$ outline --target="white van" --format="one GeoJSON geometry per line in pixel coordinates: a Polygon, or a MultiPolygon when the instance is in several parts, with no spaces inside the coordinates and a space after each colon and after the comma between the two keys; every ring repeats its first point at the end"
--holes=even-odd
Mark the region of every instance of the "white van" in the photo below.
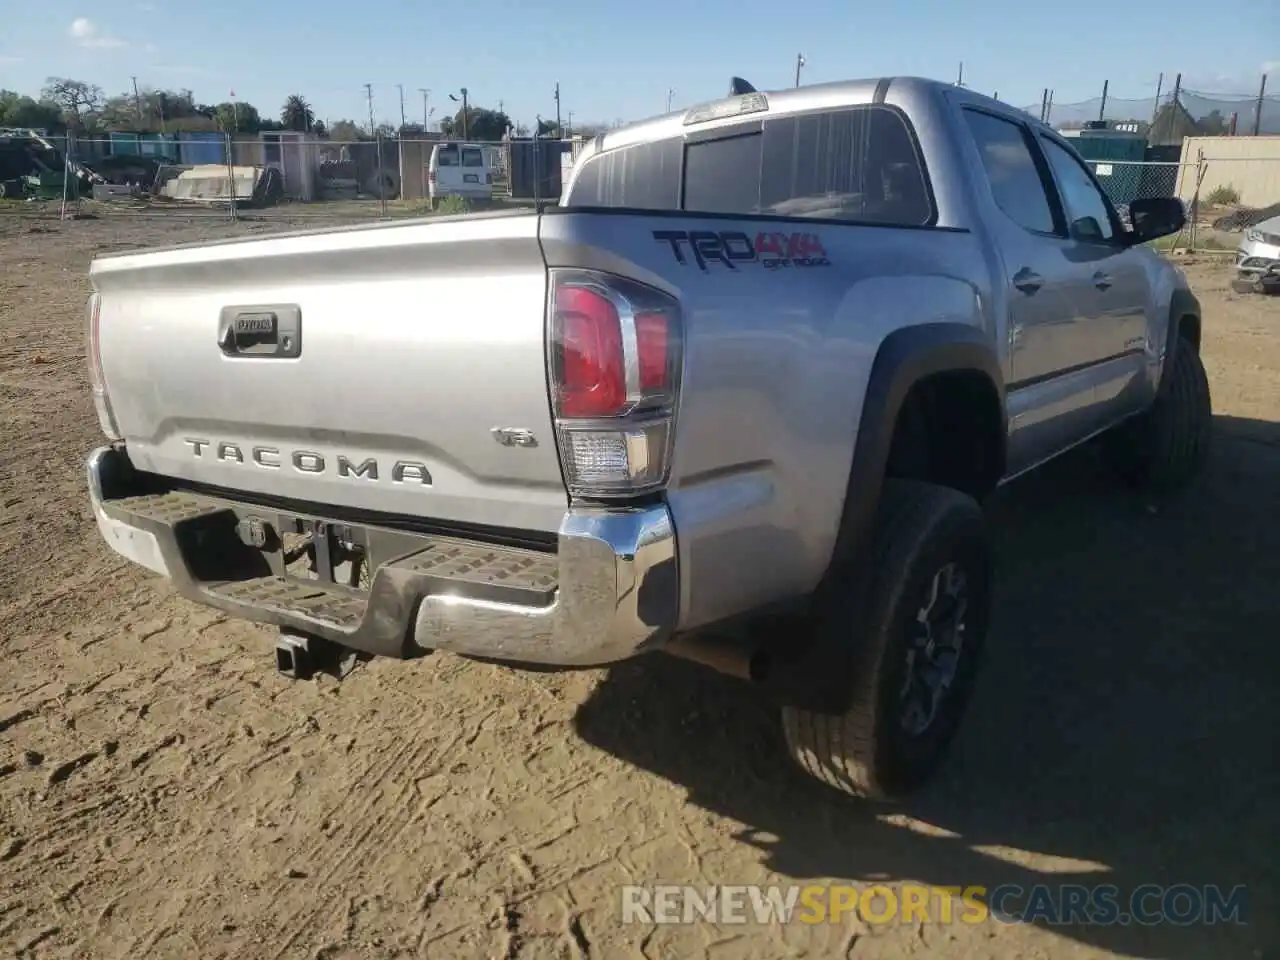
{"type": "Polygon", "coordinates": [[[495,167],[492,148],[481,144],[442,142],[434,145],[429,161],[428,172],[429,196],[433,203],[443,197],[456,196],[487,199],[492,196],[495,167]]]}

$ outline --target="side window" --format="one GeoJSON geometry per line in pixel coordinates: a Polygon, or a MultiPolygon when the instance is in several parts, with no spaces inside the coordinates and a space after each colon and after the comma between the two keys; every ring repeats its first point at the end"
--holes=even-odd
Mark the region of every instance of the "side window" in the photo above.
{"type": "Polygon", "coordinates": [[[1106,201],[1079,160],[1055,141],[1042,137],[1041,142],[1061,192],[1070,234],[1075,239],[1083,241],[1107,242],[1113,239],[1114,233],[1110,212],[1106,201]]]}
{"type": "Polygon", "coordinates": [[[984,168],[996,203],[1005,214],[1028,230],[1053,234],[1055,226],[1052,208],[1029,144],[1020,125],[986,113],[965,109],[963,114],[980,152],[984,168]]]}
{"type": "Polygon", "coordinates": [[[443,167],[452,167],[458,165],[458,149],[455,147],[442,147],[438,152],[438,166],[443,167]]]}
{"type": "Polygon", "coordinates": [[[462,167],[484,167],[482,152],[479,148],[463,148],[461,152],[462,167]]]}

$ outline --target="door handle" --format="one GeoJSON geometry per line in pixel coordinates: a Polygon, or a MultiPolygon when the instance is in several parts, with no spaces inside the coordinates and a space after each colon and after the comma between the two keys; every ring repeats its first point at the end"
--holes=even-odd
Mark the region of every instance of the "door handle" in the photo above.
{"type": "Polygon", "coordinates": [[[224,307],[220,313],[217,340],[218,346],[226,356],[241,358],[295,358],[300,355],[301,341],[301,314],[298,305],[277,304],[251,307],[224,307]]]}
{"type": "Polygon", "coordinates": [[[1013,286],[1027,295],[1034,295],[1043,285],[1043,278],[1028,268],[1024,268],[1013,276],[1013,286]]]}
{"type": "Polygon", "coordinates": [[[1108,289],[1112,286],[1112,278],[1100,271],[1094,274],[1092,280],[1095,286],[1100,290],[1104,291],[1108,289]]]}

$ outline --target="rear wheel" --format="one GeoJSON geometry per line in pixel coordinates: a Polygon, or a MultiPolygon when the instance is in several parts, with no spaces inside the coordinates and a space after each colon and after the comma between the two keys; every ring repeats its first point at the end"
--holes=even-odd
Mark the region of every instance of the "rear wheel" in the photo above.
{"type": "Polygon", "coordinates": [[[982,511],[973,498],[952,489],[916,481],[891,480],[886,483],[873,547],[872,582],[866,610],[857,608],[852,591],[825,613],[818,629],[841,631],[857,648],[853,663],[851,707],[841,715],[829,715],[786,706],[782,712],[787,745],[800,766],[823,782],[855,796],[888,798],[908,792],[928,779],[943,761],[966,705],[985,638],[991,601],[992,558],[982,511]]]}
{"type": "Polygon", "coordinates": [[[1201,471],[1208,455],[1212,428],[1211,396],[1205,370],[1194,345],[1187,338],[1180,338],[1167,376],[1161,385],[1155,401],[1147,411],[1124,422],[1103,437],[1102,454],[1109,467],[1129,486],[1159,494],[1176,492],[1187,486],[1201,471]]]}

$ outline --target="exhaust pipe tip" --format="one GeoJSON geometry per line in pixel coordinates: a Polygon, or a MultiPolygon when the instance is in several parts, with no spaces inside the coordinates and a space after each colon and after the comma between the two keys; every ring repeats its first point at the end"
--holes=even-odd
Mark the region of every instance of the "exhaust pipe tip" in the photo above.
{"type": "Polygon", "coordinates": [[[723,674],[753,682],[762,682],[768,674],[771,659],[765,651],[748,643],[720,636],[702,635],[678,637],[665,647],[665,652],[678,658],[701,664],[723,674]]]}

